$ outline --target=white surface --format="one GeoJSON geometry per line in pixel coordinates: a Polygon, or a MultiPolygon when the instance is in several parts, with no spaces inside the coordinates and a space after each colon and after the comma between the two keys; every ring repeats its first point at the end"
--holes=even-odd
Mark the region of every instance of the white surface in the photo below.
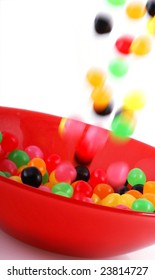
{"type": "MultiPolygon", "coordinates": [[[[127,19],[125,12],[125,6],[116,8],[108,6],[103,0],[80,0],[76,1],[68,0],[0,0],[0,105],[3,106],[24,108],[64,116],[78,115],[86,122],[94,124],[98,124],[109,129],[114,112],[113,112],[110,117],[102,118],[98,117],[93,114],[90,99],[91,88],[87,84],[85,80],[85,75],[89,68],[94,67],[98,67],[107,72],[108,64],[111,59],[117,56],[114,46],[116,39],[123,34],[133,34],[135,37],[143,34],[147,34],[146,26],[147,16],[140,20],[136,21],[127,19]],[[93,24],[95,16],[100,12],[104,12],[112,15],[114,26],[110,35],[100,36],[96,36],[93,30],[93,24]]],[[[153,121],[155,117],[154,78],[154,72],[155,58],[154,54],[155,48],[154,38],[151,37],[152,43],[152,52],[148,55],[141,58],[137,58],[132,55],[126,58],[129,64],[129,72],[124,78],[116,79],[107,73],[107,82],[111,87],[113,91],[113,99],[115,103],[114,111],[116,111],[121,106],[123,97],[131,90],[138,89],[142,90],[146,94],[147,102],[145,109],[138,114],[138,123],[133,137],[149,144],[155,146],[155,135],[153,127],[153,121]]],[[[31,247],[13,239],[0,231],[0,259],[42,259],[59,259],[61,256],[42,251],[31,247]]],[[[153,246],[127,255],[118,257],[118,259],[155,259],[155,246],[153,246]]]]}

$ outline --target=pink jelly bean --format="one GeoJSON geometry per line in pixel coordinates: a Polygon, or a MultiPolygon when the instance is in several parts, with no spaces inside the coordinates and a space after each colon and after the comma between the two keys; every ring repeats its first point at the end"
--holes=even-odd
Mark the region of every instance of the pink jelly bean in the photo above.
{"type": "Polygon", "coordinates": [[[51,193],[51,189],[49,187],[43,185],[39,186],[38,190],[39,189],[43,191],[51,193]]]}
{"type": "Polygon", "coordinates": [[[42,151],[39,147],[34,145],[29,145],[31,146],[27,146],[24,151],[29,155],[30,159],[36,158],[40,158],[43,159],[44,157],[44,155],[42,151]]]}
{"type": "Polygon", "coordinates": [[[129,167],[127,163],[125,162],[115,162],[111,164],[110,164],[108,168],[107,169],[107,178],[108,182],[113,188],[117,189],[125,184],[129,170],[129,167]]]}
{"type": "Polygon", "coordinates": [[[69,162],[64,162],[60,163],[56,168],[55,171],[55,177],[58,182],[71,182],[75,180],[76,176],[77,175],[76,170],[73,165],[69,162]]]}
{"type": "Polygon", "coordinates": [[[0,161],[0,170],[3,172],[8,172],[12,175],[16,175],[17,173],[17,167],[15,163],[8,159],[3,159],[1,160],[0,161]]]}

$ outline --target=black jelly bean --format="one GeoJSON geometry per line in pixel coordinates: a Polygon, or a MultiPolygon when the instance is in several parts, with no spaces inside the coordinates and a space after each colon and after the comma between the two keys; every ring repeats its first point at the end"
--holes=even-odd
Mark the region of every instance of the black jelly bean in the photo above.
{"type": "Polygon", "coordinates": [[[123,187],[119,188],[116,192],[121,195],[125,193],[130,190],[127,186],[121,186],[123,187]]]}
{"type": "Polygon", "coordinates": [[[155,16],[155,0],[151,0],[147,2],[146,5],[146,9],[148,14],[153,17],[155,16]]]}
{"type": "Polygon", "coordinates": [[[102,110],[100,109],[95,108],[95,105],[93,108],[94,112],[99,115],[101,116],[105,116],[111,114],[112,111],[114,106],[112,102],[109,104],[108,105],[108,106],[102,110]]]}
{"type": "Polygon", "coordinates": [[[80,165],[75,167],[77,174],[76,179],[75,177],[75,181],[79,180],[88,181],[90,177],[90,173],[88,168],[87,167],[83,165],[80,165]]]}
{"type": "Polygon", "coordinates": [[[143,193],[143,185],[142,184],[138,184],[136,185],[135,185],[131,188],[134,190],[136,190],[142,193],[143,193]]]}
{"type": "Polygon", "coordinates": [[[95,19],[94,24],[95,31],[99,34],[103,34],[110,33],[112,29],[112,23],[111,19],[108,15],[100,14],[98,15],[97,15],[95,19]]]}
{"type": "Polygon", "coordinates": [[[35,167],[27,167],[23,169],[21,173],[21,178],[23,183],[34,187],[37,188],[41,185],[42,181],[42,175],[39,169],[35,167]]]}

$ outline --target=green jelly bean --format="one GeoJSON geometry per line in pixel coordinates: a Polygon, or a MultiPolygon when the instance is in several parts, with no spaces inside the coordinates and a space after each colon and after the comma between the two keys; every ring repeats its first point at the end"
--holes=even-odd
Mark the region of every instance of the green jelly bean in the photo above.
{"type": "Polygon", "coordinates": [[[138,168],[134,168],[130,170],[128,174],[127,179],[128,183],[132,186],[139,184],[145,185],[144,184],[146,181],[146,177],[145,173],[140,169],[138,168]]]}
{"type": "Polygon", "coordinates": [[[135,126],[134,128],[133,122],[131,122],[125,118],[122,117],[120,113],[119,115],[116,115],[113,120],[111,124],[112,135],[113,134],[115,136],[124,139],[122,138],[127,138],[131,136],[133,134],[134,130],[135,126]]]}
{"type": "Polygon", "coordinates": [[[73,194],[73,188],[70,184],[62,182],[61,183],[55,184],[52,188],[52,193],[58,194],[56,193],[61,192],[62,192],[66,194],[67,197],[71,197],[73,194]]]}
{"type": "Polygon", "coordinates": [[[45,173],[43,177],[42,175],[42,184],[44,184],[48,182],[49,174],[47,170],[46,171],[45,173]]]}
{"type": "Polygon", "coordinates": [[[114,6],[123,6],[121,5],[125,4],[126,0],[107,0],[107,2],[114,6]]]}
{"type": "Polygon", "coordinates": [[[126,61],[122,58],[117,58],[113,60],[112,60],[109,65],[109,70],[112,75],[116,77],[121,77],[125,75],[128,71],[128,65],[126,61]]]}
{"type": "Polygon", "coordinates": [[[140,198],[136,200],[135,200],[132,205],[131,209],[136,211],[145,212],[152,212],[150,213],[154,212],[154,206],[149,200],[140,198]]]}
{"type": "Polygon", "coordinates": [[[4,171],[6,172],[2,172],[7,176],[5,177],[11,177],[12,176],[10,172],[4,171]]]}
{"type": "Polygon", "coordinates": [[[0,176],[7,177],[5,173],[1,171],[0,172],[0,176]]]}
{"type": "Polygon", "coordinates": [[[69,196],[66,192],[61,191],[57,191],[56,193],[55,191],[55,194],[66,197],[70,198],[70,194],[69,196]]]}
{"type": "Polygon", "coordinates": [[[2,137],[3,139],[2,133],[1,131],[0,134],[0,144],[2,141],[2,137]]]}
{"type": "Polygon", "coordinates": [[[11,151],[8,156],[8,159],[12,161],[16,164],[17,168],[18,168],[23,165],[27,165],[30,160],[30,159],[27,153],[21,150],[16,149],[16,150],[11,151]]]}

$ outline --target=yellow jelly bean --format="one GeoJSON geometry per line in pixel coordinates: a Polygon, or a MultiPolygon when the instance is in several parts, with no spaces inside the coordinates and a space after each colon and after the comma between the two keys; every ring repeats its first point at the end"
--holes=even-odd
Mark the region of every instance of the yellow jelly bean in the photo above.
{"type": "Polygon", "coordinates": [[[151,41],[149,37],[145,35],[141,36],[140,36],[134,39],[132,43],[130,48],[131,52],[135,54],[135,55],[142,56],[148,54],[151,50],[151,41]]]}
{"type": "Polygon", "coordinates": [[[119,202],[120,200],[120,194],[116,193],[112,193],[108,195],[106,197],[100,201],[100,205],[104,206],[113,207],[114,207],[120,204],[119,202]]]}
{"type": "Polygon", "coordinates": [[[141,91],[133,91],[131,92],[125,96],[124,100],[123,101],[123,107],[128,110],[138,110],[142,109],[145,105],[146,101],[146,97],[145,96],[141,91]]]}
{"type": "Polygon", "coordinates": [[[94,202],[95,204],[99,204],[100,202],[100,197],[94,193],[93,194],[91,198],[94,202]]]}
{"type": "Polygon", "coordinates": [[[9,179],[11,179],[17,182],[22,183],[21,177],[17,176],[10,176],[9,179]]]}
{"type": "Polygon", "coordinates": [[[135,197],[130,194],[124,194],[120,196],[119,204],[122,205],[126,206],[130,208],[131,208],[133,203],[136,199],[135,197]]]}
{"type": "Polygon", "coordinates": [[[103,85],[106,79],[106,75],[99,69],[97,69],[93,68],[95,69],[90,69],[87,73],[86,78],[90,85],[94,87],[99,87],[97,86],[103,85]]]}
{"type": "Polygon", "coordinates": [[[126,8],[126,14],[127,14],[129,18],[136,19],[142,18],[145,14],[146,13],[146,9],[144,3],[143,3],[139,1],[134,1],[130,3],[129,3],[126,8]]]}
{"type": "Polygon", "coordinates": [[[147,28],[148,32],[152,35],[155,35],[155,17],[152,18],[152,16],[147,22],[147,28]]]}
{"type": "Polygon", "coordinates": [[[95,108],[98,109],[102,109],[106,108],[109,104],[112,98],[112,94],[111,89],[109,86],[105,86],[103,87],[98,87],[93,90],[91,95],[91,99],[93,100],[95,108]]]}

